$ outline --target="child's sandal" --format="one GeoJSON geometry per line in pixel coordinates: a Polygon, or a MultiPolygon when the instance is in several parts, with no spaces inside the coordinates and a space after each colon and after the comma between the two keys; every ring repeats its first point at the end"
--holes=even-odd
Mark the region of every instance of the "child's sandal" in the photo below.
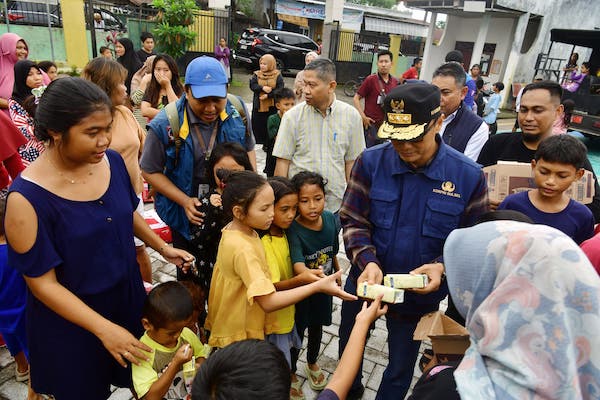
{"type": "Polygon", "coordinates": [[[305,372],[306,372],[309,385],[313,390],[318,391],[323,390],[327,384],[327,380],[323,371],[320,367],[315,371],[311,370],[307,363],[305,367],[305,372]],[[322,380],[320,383],[319,379],[322,375],[322,380]]]}
{"type": "Polygon", "coordinates": [[[305,396],[303,393],[300,380],[295,381],[297,382],[291,382],[290,399],[291,400],[305,400],[305,396]]]}

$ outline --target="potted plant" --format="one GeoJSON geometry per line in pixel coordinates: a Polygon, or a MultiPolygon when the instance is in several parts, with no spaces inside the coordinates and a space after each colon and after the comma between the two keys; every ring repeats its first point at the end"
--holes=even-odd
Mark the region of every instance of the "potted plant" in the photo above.
{"type": "Polygon", "coordinates": [[[189,29],[194,20],[194,13],[198,9],[194,0],[153,0],[152,5],[160,11],[157,17],[158,25],[153,31],[161,50],[176,59],[184,55],[186,51],[194,41],[197,34],[189,29]]]}

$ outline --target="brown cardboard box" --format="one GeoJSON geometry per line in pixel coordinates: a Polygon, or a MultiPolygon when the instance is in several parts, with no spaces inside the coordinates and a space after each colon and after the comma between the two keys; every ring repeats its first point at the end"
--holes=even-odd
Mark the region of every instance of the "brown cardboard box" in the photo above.
{"type": "Polygon", "coordinates": [[[441,362],[456,361],[461,359],[470,344],[469,335],[468,331],[464,327],[445,315],[440,311],[436,311],[428,314],[422,317],[417,326],[413,335],[414,340],[425,340],[429,338],[431,340],[434,357],[428,367],[441,362]]]}
{"type": "MultiPolygon", "coordinates": [[[[487,179],[489,199],[495,201],[501,201],[509,195],[523,191],[527,191],[536,187],[530,163],[521,163],[505,161],[501,161],[497,164],[483,168],[485,174],[487,179]]],[[[579,181],[573,183],[566,192],[569,197],[583,204],[587,204],[592,202],[594,194],[594,182],[592,173],[586,170],[583,176],[579,181]]]]}

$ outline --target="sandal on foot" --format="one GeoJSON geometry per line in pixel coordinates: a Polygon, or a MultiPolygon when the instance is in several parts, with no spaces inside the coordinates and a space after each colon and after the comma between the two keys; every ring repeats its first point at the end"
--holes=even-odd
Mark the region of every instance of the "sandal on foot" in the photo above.
{"type": "Polygon", "coordinates": [[[427,367],[433,358],[433,353],[432,349],[425,349],[419,361],[419,368],[421,372],[425,372],[424,371],[427,367]]]}
{"type": "Polygon", "coordinates": [[[29,379],[30,372],[29,367],[26,371],[22,372],[19,371],[17,366],[15,364],[15,378],[17,382],[24,382],[29,380],[29,379]]]}
{"type": "Polygon", "coordinates": [[[307,363],[305,366],[305,370],[309,384],[312,390],[318,391],[322,390],[326,387],[327,383],[327,379],[325,377],[324,373],[320,367],[315,371],[311,370],[307,363]],[[319,379],[322,375],[322,381],[319,383],[319,379]]]}
{"type": "Polygon", "coordinates": [[[300,380],[295,381],[297,382],[291,382],[290,399],[291,400],[305,400],[305,396],[303,393],[300,380]],[[295,394],[291,392],[295,390],[295,394]]]}

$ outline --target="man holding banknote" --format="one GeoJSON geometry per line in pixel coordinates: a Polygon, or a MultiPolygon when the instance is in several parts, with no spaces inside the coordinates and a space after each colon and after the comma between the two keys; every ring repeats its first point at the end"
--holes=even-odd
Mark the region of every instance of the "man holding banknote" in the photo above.
{"type": "MultiPolygon", "coordinates": [[[[366,150],[355,161],[340,211],[346,252],[352,265],[344,290],[355,294],[357,285],[365,281],[372,284],[382,284],[383,275],[414,272],[428,275],[430,281],[425,288],[406,291],[403,303],[390,305],[386,320],[388,332],[389,362],[378,390],[377,399],[403,399],[409,389],[420,344],[412,338],[417,323],[422,316],[439,308],[439,303],[448,293],[443,277],[444,269],[441,258],[444,241],[453,229],[469,224],[487,210],[487,185],[479,165],[443,143],[439,134],[443,117],[440,110],[440,93],[438,88],[430,84],[414,83],[399,86],[390,92],[383,103],[385,119],[378,132],[379,138],[390,141],[366,150]]],[[[360,310],[360,302],[343,302],[340,329],[340,355],[348,340],[355,316],[360,310]]],[[[347,399],[359,398],[364,390],[359,372],[347,399]]]]}

